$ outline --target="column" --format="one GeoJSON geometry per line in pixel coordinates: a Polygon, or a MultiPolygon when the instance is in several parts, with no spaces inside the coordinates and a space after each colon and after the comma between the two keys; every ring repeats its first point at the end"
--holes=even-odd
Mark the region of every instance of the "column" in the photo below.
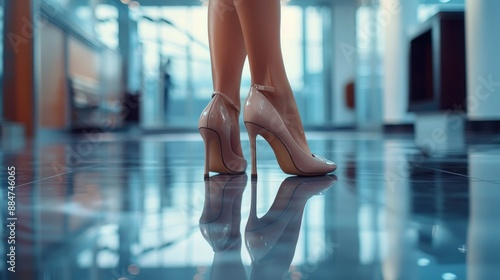
{"type": "Polygon", "coordinates": [[[385,124],[402,124],[412,122],[412,116],[407,113],[408,103],[408,82],[409,64],[408,60],[409,46],[408,28],[418,23],[417,16],[418,1],[412,0],[380,0],[381,10],[379,15],[377,21],[383,28],[385,34],[383,60],[384,65],[383,72],[384,77],[383,86],[383,119],[385,124]]]}
{"type": "Polygon", "coordinates": [[[5,0],[5,19],[4,34],[0,34],[0,36],[4,36],[4,40],[3,44],[4,48],[3,61],[4,65],[3,94],[3,116],[6,121],[16,123],[24,126],[26,137],[33,136],[35,129],[35,107],[34,84],[34,40],[33,40],[36,23],[33,18],[32,7],[33,1],[5,0]]]}
{"type": "Polygon", "coordinates": [[[119,16],[118,20],[119,22],[119,44],[122,55],[123,67],[123,78],[126,90],[130,92],[134,92],[140,89],[140,72],[138,72],[138,60],[140,59],[137,54],[138,42],[138,22],[131,18],[129,8],[125,5],[118,6],[119,16]]]}
{"type": "Polygon", "coordinates": [[[498,109],[500,102],[500,51],[499,53],[500,45],[500,17],[497,15],[500,10],[500,1],[490,0],[470,0],[466,2],[466,21],[467,89],[467,104],[468,118],[471,120],[500,120],[500,110],[498,109]]]}
{"type": "Polygon", "coordinates": [[[498,278],[498,268],[500,261],[500,256],[499,252],[500,244],[500,225],[498,222],[498,211],[500,203],[500,189],[494,182],[499,180],[498,169],[494,162],[497,162],[496,155],[486,152],[474,152],[471,148],[468,159],[469,165],[470,202],[469,225],[467,235],[467,279],[485,280],[498,278]],[[481,178],[481,180],[475,180],[471,178],[481,178]]]}

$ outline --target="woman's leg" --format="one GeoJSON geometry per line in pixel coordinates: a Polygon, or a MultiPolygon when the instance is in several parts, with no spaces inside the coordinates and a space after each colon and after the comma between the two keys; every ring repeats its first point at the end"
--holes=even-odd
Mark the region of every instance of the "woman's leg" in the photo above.
{"type": "MultiPolygon", "coordinates": [[[[245,46],[239,20],[233,0],[209,0],[208,17],[208,29],[214,90],[221,92],[228,96],[235,104],[240,104],[240,87],[242,70],[246,56],[245,46]]],[[[241,149],[239,128],[232,129],[231,142],[233,150],[237,155],[243,155],[241,149]]],[[[238,124],[239,114],[228,105],[228,111],[232,113],[233,123],[238,124]]]]}
{"type": "Polygon", "coordinates": [[[277,109],[291,134],[300,146],[309,152],[309,148],[306,140],[297,106],[286,73],[281,50],[280,35],[280,27],[281,5],[280,0],[234,0],[235,5],[243,33],[246,49],[248,54],[253,83],[266,86],[272,86],[277,90],[272,93],[265,93],[267,98],[274,106],[277,109]]]}

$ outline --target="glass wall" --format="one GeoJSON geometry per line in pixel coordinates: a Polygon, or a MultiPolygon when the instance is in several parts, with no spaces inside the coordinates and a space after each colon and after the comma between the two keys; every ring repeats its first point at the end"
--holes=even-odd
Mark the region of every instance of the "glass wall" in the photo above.
{"type": "MultiPolygon", "coordinates": [[[[195,127],[200,113],[210,100],[212,91],[211,71],[207,31],[207,6],[193,6],[191,7],[143,7],[141,11],[142,15],[138,23],[138,31],[142,47],[143,81],[142,125],[146,128],[171,127],[195,127]]],[[[305,125],[321,125],[326,121],[324,105],[326,93],[324,63],[324,44],[325,22],[331,20],[329,13],[325,13],[325,7],[302,7],[287,5],[283,7],[282,24],[282,37],[283,53],[288,76],[294,90],[305,125]]],[[[242,104],[247,95],[251,79],[247,62],[243,71],[241,92],[242,104]]]]}

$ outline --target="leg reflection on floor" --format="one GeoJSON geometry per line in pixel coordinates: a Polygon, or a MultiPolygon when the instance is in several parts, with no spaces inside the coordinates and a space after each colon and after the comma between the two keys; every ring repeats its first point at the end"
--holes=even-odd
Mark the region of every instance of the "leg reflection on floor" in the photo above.
{"type": "MultiPolygon", "coordinates": [[[[203,144],[198,134],[127,137],[109,134],[87,135],[27,144],[23,147],[1,146],[2,171],[0,177],[3,187],[0,196],[3,202],[0,252],[3,257],[0,263],[0,279],[98,280],[102,279],[346,279],[496,279],[500,271],[500,225],[497,220],[500,209],[499,139],[471,138],[463,150],[425,154],[416,149],[411,136],[388,137],[378,133],[337,133],[310,134],[311,149],[336,161],[339,167],[335,175],[311,178],[289,177],[281,172],[268,145],[258,142],[259,180],[253,181],[245,175],[234,176],[214,175],[207,180],[203,178],[203,144]],[[15,211],[12,216],[8,210],[9,193],[7,169],[10,165],[16,168],[15,211]],[[15,253],[15,273],[8,270],[12,267],[11,245],[15,253]],[[11,217],[16,217],[14,231],[7,227],[11,217]]],[[[249,158],[248,141],[243,141],[245,157],[249,158]]]]}

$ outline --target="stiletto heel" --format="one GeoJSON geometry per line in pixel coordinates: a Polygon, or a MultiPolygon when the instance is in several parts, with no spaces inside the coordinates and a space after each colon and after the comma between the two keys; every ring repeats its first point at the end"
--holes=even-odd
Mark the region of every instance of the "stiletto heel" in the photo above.
{"type": "Polygon", "coordinates": [[[251,142],[255,140],[257,134],[261,135],[271,146],[276,156],[278,163],[283,171],[288,174],[303,176],[313,176],[324,175],[337,169],[337,165],[333,162],[314,154],[307,153],[295,140],[290,133],[279,113],[261,91],[265,91],[271,93],[275,91],[273,87],[257,85],[253,84],[245,103],[244,122],[249,134],[252,151],[252,176],[257,174],[254,162],[255,144],[251,142]]]}
{"type": "Polygon", "coordinates": [[[257,178],[256,154],[256,139],[258,132],[259,134],[260,127],[257,126],[251,123],[245,123],[246,128],[249,136],[250,145],[252,162],[251,165],[252,167],[251,172],[251,176],[252,180],[256,180],[257,178]]]}
{"type": "Polygon", "coordinates": [[[205,144],[205,164],[204,177],[207,178],[210,171],[225,174],[240,174],[245,172],[247,164],[246,160],[241,156],[237,155],[233,149],[231,141],[231,134],[232,130],[237,129],[237,125],[231,119],[226,104],[230,105],[233,109],[239,112],[238,106],[227,96],[219,92],[215,92],[212,97],[211,101],[203,111],[200,117],[198,127],[205,144]]]}
{"type": "Polygon", "coordinates": [[[218,136],[212,131],[208,129],[202,128],[200,128],[199,131],[204,141],[205,151],[205,161],[204,174],[204,178],[207,179],[209,178],[209,172],[210,152],[210,147],[213,140],[219,141],[218,136]]]}

